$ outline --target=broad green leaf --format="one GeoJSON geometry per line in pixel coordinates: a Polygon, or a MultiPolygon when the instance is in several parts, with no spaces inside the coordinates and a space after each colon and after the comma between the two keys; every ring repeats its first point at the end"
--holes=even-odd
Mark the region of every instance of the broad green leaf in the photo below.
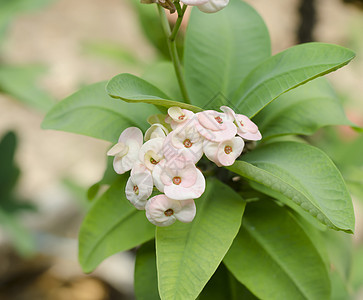
{"type": "Polygon", "coordinates": [[[158,112],[153,106],[142,104],[130,104],[119,101],[116,101],[108,96],[105,90],[106,82],[100,82],[85,87],[55,105],[47,114],[42,124],[42,128],[47,129],[52,129],[71,132],[85,135],[113,142],[117,140],[122,131],[128,127],[133,126],[139,127],[142,131],[148,129],[147,117],[158,112]]]}
{"type": "Polygon", "coordinates": [[[337,168],[324,152],[314,147],[304,144],[293,142],[275,142],[258,148],[242,157],[244,161],[238,161],[228,169],[250,180],[258,183],[266,187],[266,191],[270,196],[275,197],[284,202],[288,205],[294,203],[309,213],[322,223],[336,230],[341,230],[351,233],[354,231],[354,215],[352,202],[342,177],[337,168]]]}
{"type": "Polygon", "coordinates": [[[258,201],[247,205],[246,212],[243,220],[241,229],[224,259],[225,264],[235,277],[259,298],[264,299],[318,299],[329,299],[330,291],[330,283],[329,276],[324,263],[309,237],[291,213],[270,201],[258,201]]]}
{"type": "Polygon", "coordinates": [[[308,135],[312,134],[319,128],[330,125],[354,125],[347,119],[340,101],[333,90],[328,81],[323,78],[319,78],[288,92],[282,95],[263,109],[254,119],[259,128],[264,138],[280,135],[292,134],[303,135],[308,135]]]}
{"type": "Polygon", "coordinates": [[[317,77],[327,74],[342,67],[351,61],[355,55],[351,50],[335,45],[320,43],[308,43],[295,46],[273,56],[263,62],[254,69],[243,81],[233,97],[233,103],[238,108],[239,112],[251,118],[272,101],[282,94],[317,77]]]}
{"type": "Polygon", "coordinates": [[[184,56],[186,84],[193,104],[206,108],[212,108],[216,109],[223,104],[233,107],[233,103],[228,103],[233,94],[247,74],[262,61],[270,56],[270,41],[267,29],[262,19],[256,11],[243,1],[236,0],[230,2],[227,7],[215,14],[205,14],[197,9],[193,9],[189,22],[186,35],[184,56]]]}
{"type": "Polygon", "coordinates": [[[40,76],[44,75],[45,71],[44,67],[34,65],[36,66],[0,66],[0,91],[10,95],[26,104],[43,112],[47,112],[55,103],[53,99],[46,92],[39,88],[37,81],[40,76]]]}
{"type": "Polygon", "coordinates": [[[156,87],[148,82],[142,79],[130,74],[124,73],[125,74],[120,74],[112,78],[107,85],[106,89],[109,95],[114,98],[118,98],[126,102],[135,103],[146,103],[155,105],[159,107],[170,108],[168,107],[176,106],[196,112],[203,110],[198,107],[188,104],[181,102],[176,101],[168,100],[170,97],[166,95],[160,90],[156,87]]]}
{"type": "Polygon", "coordinates": [[[238,281],[235,278],[228,270],[222,262],[217,270],[202,291],[197,300],[241,300],[239,299],[248,300],[256,300],[257,298],[244,286],[238,281]]]}
{"type": "Polygon", "coordinates": [[[195,218],[192,223],[186,224],[178,222],[168,227],[158,227],[156,233],[156,242],[157,262],[159,289],[161,299],[195,299],[213,274],[217,268],[230,246],[239,229],[245,205],[244,201],[236,192],[226,185],[216,180],[207,180],[207,187],[205,192],[201,198],[196,200],[197,208],[197,213],[195,218]]]}
{"type": "Polygon", "coordinates": [[[127,177],[124,175],[111,186],[100,198],[96,200],[84,219],[80,229],[79,238],[79,260],[82,267],[83,271],[87,273],[92,271],[106,258],[116,253],[130,249],[139,245],[153,238],[154,237],[155,227],[146,219],[144,211],[136,210],[125,197],[125,188],[127,177]]]}
{"type": "Polygon", "coordinates": [[[158,291],[156,260],[155,244],[154,240],[144,244],[139,248],[137,252],[135,266],[134,283],[134,287],[136,299],[141,300],[158,300],[160,299],[158,291]]]}
{"type": "Polygon", "coordinates": [[[159,88],[163,92],[171,97],[171,99],[183,99],[178,83],[175,73],[175,71],[172,63],[164,61],[165,62],[160,62],[153,65],[146,70],[142,77],[145,80],[159,88]]]}

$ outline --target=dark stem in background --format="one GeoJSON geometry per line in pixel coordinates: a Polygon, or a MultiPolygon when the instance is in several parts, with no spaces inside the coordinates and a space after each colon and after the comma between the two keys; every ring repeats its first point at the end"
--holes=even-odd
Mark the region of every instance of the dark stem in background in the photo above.
{"type": "Polygon", "coordinates": [[[300,18],[300,23],[298,28],[297,37],[297,42],[300,43],[311,42],[315,40],[314,35],[314,29],[316,22],[316,15],[315,0],[300,0],[299,8],[298,10],[300,18]]]}

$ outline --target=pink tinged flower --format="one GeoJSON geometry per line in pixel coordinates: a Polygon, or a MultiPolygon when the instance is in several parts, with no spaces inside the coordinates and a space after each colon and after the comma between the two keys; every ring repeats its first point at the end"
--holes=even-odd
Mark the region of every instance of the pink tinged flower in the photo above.
{"type": "Polygon", "coordinates": [[[195,164],[200,160],[203,154],[203,148],[202,150],[203,143],[203,139],[200,135],[195,126],[180,126],[169,134],[165,140],[163,147],[163,154],[167,160],[171,160],[179,156],[183,156],[190,160],[195,164]]]}
{"type": "Polygon", "coordinates": [[[181,2],[187,5],[193,6],[197,6],[200,11],[208,13],[213,13],[218,11],[222,9],[228,4],[229,0],[181,0],[181,2]]]}
{"type": "Polygon", "coordinates": [[[130,170],[135,162],[138,160],[138,154],[141,146],[143,142],[143,135],[140,129],[135,127],[129,127],[122,132],[119,138],[118,143],[111,148],[107,153],[108,156],[114,156],[113,165],[115,172],[119,174],[122,174],[130,170]]]}
{"type": "Polygon", "coordinates": [[[152,174],[153,176],[155,186],[168,197],[175,200],[183,200],[199,198],[205,192],[205,179],[201,171],[197,169],[192,161],[188,160],[185,157],[181,156],[170,161],[162,160],[158,166],[156,166],[152,174]]]}
{"type": "Polygon", "coordinates": [[[230,140],[219,143],[212,142],[206,140],[203,145],[203,149],[205,154],[206,154],[207,158],[214,162],[218,166],[228,166],[232,165],[235,161],[241,154],[243,150],[244,146],[244,142],[242,138],[239,137],[235,137],[230,140]]]}
{"type": "Polygon", "coordinates": [[[229,140],[235,136],[237,132],[237,129],[235,125],[232,120],[230,120],[226,114],[217,112],[212,110],[208,110],[196,114],[197,115],[199,123],[196,125],[197,129],[202,136],[207,139],[214,142],[221,142],[227,140],[229,140]]]}
{"type": "Polygon", "coordinates": [[[170,125],[173,130],[180,126],[191,125],[192,125],[195,114],[191,111],[190,110],[182,109],[178,107],[170,107],[168,110],[168,115],[165,120],[166,123],[170,124],[170,125]]]}
{"type": "Polygon", "coordinates": [[[159,138],[161,137],[157,138],[151,139],[143,144],[140,149],[139,154],[139,158],[142,163],[151,171],[152,171],[157,164],[162,160],[163,156],[162,152],[162,148],[165,138],[159,138]]]}
{"type": "Polygon", "coordinates": [[[239,114],[236,114],[236,121],[238,128],[236,133],[244,139],[254,141],[261,140],[262,136],[258,129],[257,125],[250,120],[247,116],[239,114]]]}
{"type": "Polygon", "coordinates": [[[151,173],[148,169],[147,171],[135,173],[131,175],[127,182],[125,191],[126,197],[137,209],[142,210],[144,209],[148,198],[149,198],[152,193],[153,189],[153,182],[151,173]]]}
{"type": "Polygon", "coordinates": [[[168,226],[172,224],[177,220],[186,223],[192,222],[195,216],[196,212],[196,207],[193,199],[183,200],[185,201],[179,201],[168,198],[166,195],[161,194],[154,197],[149,200],[145,206],[146,214],[147,219],[154,225],[163,227],[168,226]]]}
{"type": "Polygon", "coordinates": [[[145,141],[156,138],[165,138],[169,132],[167,128],[166,128],[161,124],[156,123],[156,124],[151,125],[151,127],[146,131],[145,136],[145,141]]]}
{"type": "Polygon", "coordinates": [[[219,11],[228,5],[229,1],[230,0],[209,0],[209,1],[201,5],[199,5],[197,6],[200,11],[207,13],[214,13],[219,11]]]}
{"type": "Polygon", "coordinates": [[[258,126],[250,120],[247,116],[240,114],[235,114],[235,112],[230,108],[226,106],[222,106],[221,109],[224,113],[225,112],[228,117],[229,118],[233,117],[234,120],[237,125],[237,134],[246,140],[256,141],[261,139],[263,137],[262,136],[258,129],[258,126]]]}

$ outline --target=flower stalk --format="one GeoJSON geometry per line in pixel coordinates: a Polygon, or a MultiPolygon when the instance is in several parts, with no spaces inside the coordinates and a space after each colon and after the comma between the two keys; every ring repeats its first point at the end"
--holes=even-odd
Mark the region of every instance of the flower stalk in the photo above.
{"type": "Polygon", "coordinates": [[[175,3],[177,8],[178,18],[172,32],[164,9],[159,5],[158,8],[164,33],[166,35],[169,51],[174,68],[179,85],[182,95],[184,99],[185,103],[191,104],[191,102],[187,92],[186,86],[180,61],[177,50],[176,43],[175,39],[180,27],[187,5],[183,5],[183,8],[180,8],[180,3],[175,3]]]}

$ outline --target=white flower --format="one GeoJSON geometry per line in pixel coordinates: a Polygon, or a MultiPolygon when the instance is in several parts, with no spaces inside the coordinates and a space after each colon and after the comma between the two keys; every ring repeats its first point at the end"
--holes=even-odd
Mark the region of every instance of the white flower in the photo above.
{"type": "Polygon", "coordinates": [[[155,167],[152,174],[153,176],[155,186],[168,197],[175,200],[183,200],[199,198],[205,192],[205,179],[200,170],[198,170],[192,161],[188,160],[183,156],[179,156],[174,159],[169,161],[163,160],[155,167]]]}
{"type": "Polygon", "coordinates": [[[193,120],[195,116],[195,115],[192,111],[184,109],[182,109],[179,107],[170,107],[168,110],[168,115],[165,119],[165,122],[169,124],[173,130],[180,126],[184,126],[190,124],[188,125],[192,126],[193,120]]]}
{"type": "Polygon", "coordinates": [[[122,174],[130,170],[135,162],[138,160],[138,153],[143,142],[143,135],[140,129],[135,127],[129,127],[122,132],[119,138],[118,143],[111,148],[107,153],[108,156],[114,156],[113,165],[115,172],[119,174],[122,174]]]}
{"type": "Polygon", "coordinates": [[[163,148],[163,152],[164,156],[167,160],[171,160],[179,156],[183,156],[190,160],[195,164],[200,160],[203,154],[203,139],[197,130],[195,126],[180,126],[178,127],[168,135],[164,142],[163,148]]]}
{"type": "Polygon", "coordinates": [[[126,197],[137,209],[142,210],[144,209],[148,198],[151,196],[153,189],[153,182],[151,172],[147,170],[143,172],[132,173],[130,177],[127,182],[125,191],[126,197]]]}
{"type": "Polygon", "coordinates": [[[161,124],[156,123],[152,125],[151,126],[145,133],[145,141],[147,141],[154,138],[165,138],[168,134],[169,132],[167,128],[161,124]]]}
{"type": "Polygon", "coordinates": [[[225,112],[228,116],[229,118],[233,118],[233,119],[237,125],[237,134],[243,138],[243,139],[253,141],[261,140],[262,136],[258,129],[258,126],[250,120],[247,116],[240,114],[235,114],[235,112],[230,108],[226,106],[222,106],[220,109],[225,112]]]}
{"type": "Polygon", "coordinates": [[[232,139],[236,135],[237,131],[236,125],[233,122],[226,114],[211,110],[207,110],[196,114],[199,122],[196,125],[198,131],[204,138],[214,142],[220,142],[232,139]]]}
{"type": "Polygon", "coordinates": [[[203,150],[208,159],[214,162],[218,166],[228,166],[232,165],[235,161],[241,154],[243,150],[244,146],[244,142],[242,138],[238,137],[235,137],[230,140],[219,143],[211,142],[212,141],[205,140],[203,144],[203,150]]]}
{"type": "Polygon", "coordinates": [[[197,6],[200,11],[207,13],[212,13],[217,12],[225,7],[226,7],[229,2],[229,0],[181,0],[181,2],[187,5],[193,6],[197,6]]]}
{"type": "Polygon", "coordinates": [[[165,138],[159,138],[161,137],[157,138],[154,138],[144,143],[141,147],[139,153],[139,158],[142,163],[151,171],[154,169],[155,165],[156,165],[163,159],[162,148],[165,138]]]}
{"type": "Polygon", "coordinates": [[[149,221],[153,224],[157,226],[168,226],[172,224],[177,220],[182,222],[187,223],[191,222],[194,218],[196,213],[196,207],[193,199],[189,199],[184,201],[179,201],[171,199],[166,196],[162,194],[154,197],[150,199],[147,203],[145,208],[146,212],[146,216],[149,221]]]}

